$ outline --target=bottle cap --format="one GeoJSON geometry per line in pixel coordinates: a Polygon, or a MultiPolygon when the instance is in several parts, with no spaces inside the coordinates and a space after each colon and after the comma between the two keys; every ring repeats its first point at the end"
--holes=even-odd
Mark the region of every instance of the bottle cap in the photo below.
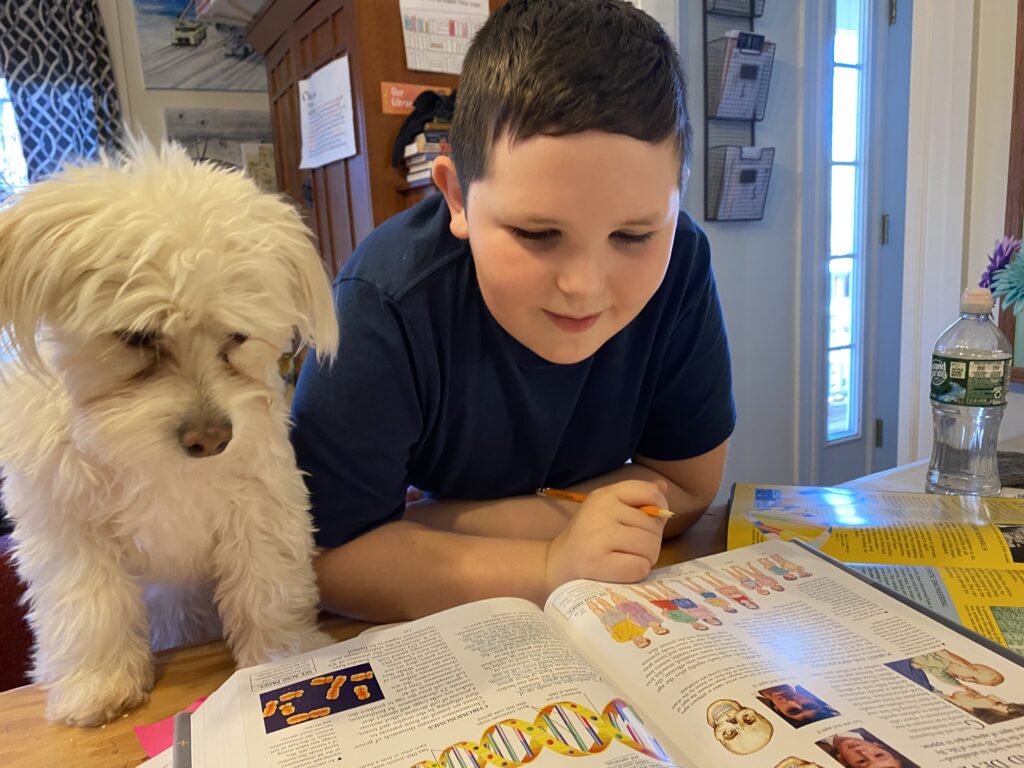
{"type": "Polygon", "coordinates": [[[979,287],[968,287],[962,294],[960,300],[960,313],[985,314],[990,314],[993,307],[993,301],[990,289],[979,287]]]}

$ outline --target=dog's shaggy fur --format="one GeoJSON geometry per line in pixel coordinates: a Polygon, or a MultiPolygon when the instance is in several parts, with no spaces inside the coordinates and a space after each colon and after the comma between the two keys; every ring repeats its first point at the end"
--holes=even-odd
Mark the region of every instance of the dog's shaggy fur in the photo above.
{"type": "MultiPolygon", "coordinates": [[[[316,588],[311,563],[313,548],[307,493],[288,439],[288,412],[276,361],[297,335],[327,359],[334,355],[338,333],[328,280],[299,215],[280,199],[263,193],[241,173],[193,163],[181,148],[138,145],[124,159],[70,169],[29,189],[0,214],[0,338],[14,358],[0,374],[0,467],[4,471],[3,500],[13,520],[17,566],[28,587],[29,618],[36,637],[34,677],[49,689],[47,716],[77,725],[102,723],[144,699],[152,685],[151,628],[143,593],[158,582],[213,599],[237,662],[244,666],[327,643],[315,625],[316,588]]],[[[201,607],[162,617],[179,639],[206,617],[201,607]]]]}

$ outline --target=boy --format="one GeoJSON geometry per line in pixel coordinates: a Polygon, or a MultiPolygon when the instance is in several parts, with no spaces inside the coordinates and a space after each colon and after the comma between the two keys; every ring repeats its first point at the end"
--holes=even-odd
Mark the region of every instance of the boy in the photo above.
{"type": "Polygon", "coordinates": [[[324,606],[374,622],[407,619],[487,596],[516,595],[542,603],[553,587],[579,576],[626,583],[644,578],[657,558],[663,535],[674,535],[693,523],[716,495],[735,418],[728,350],[705,237],[678,207],[691,138],[683,76],[672,42],[651,18],[620,0],[511,0],[489,19],[467,53],[451,134],[452,156],[434,161],[433,179],[442,192],[386,222],[361,244],[334,284],[343,340],[333,369],[307,362],[296,391],[294,442],[300,465],[307,471],[320,552],[315,562],[324,606]],[[591,493],[579,506],[534,494],[542,486],[570,487],[591,493]],[[644,503],[671,508],[676,516],[668,525],[637,510],[644,503]],[[427,498],[406,504],[409,485],[424,490],[427,498]]]}

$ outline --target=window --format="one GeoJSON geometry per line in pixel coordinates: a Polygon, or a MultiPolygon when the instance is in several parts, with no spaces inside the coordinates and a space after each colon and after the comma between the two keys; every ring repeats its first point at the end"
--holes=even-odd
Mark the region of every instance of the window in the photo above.
{"type": "Polygon", "coordinates": [[[14,192],[27,184],[27,170],[15,121],[13,107],[5,80],[0,76],[0,204],[14,192]]]}
{"type": "Polygon", "coordinates": [[[863,107],[863,0],[835,0],[836,24],[833,46],[833,82],[831,112],[831,141],[829,251],[827,258],[829,327],[827,356],[828,374],[826,437],[829,442],[859,435],[862,400],[861,374],[862,364],[861,314],[864,270],[861,247],[863,166],[860,130],[863,107]]]}

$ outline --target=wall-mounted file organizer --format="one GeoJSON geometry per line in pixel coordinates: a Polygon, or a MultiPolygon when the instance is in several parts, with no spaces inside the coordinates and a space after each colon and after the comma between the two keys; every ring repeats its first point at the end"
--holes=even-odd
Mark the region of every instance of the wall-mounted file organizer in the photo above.
{"type": "Polygon", "coordinates": [[[764,0],[705,0],[704,25],[705,147],[705,220],[718,221],[760,220],[763,216],[774,153],[774,148],[755,147],[755,123],[764,118],[775,54],[775,44],[753,31],[754,19],[764,14],[764,0]]]}
{"type": "Polygon", "coordinates": [[[775,51],[775,44],[754,33],[729,30],[725,36],[707,43],[705,64],[707,72],[708,91],[707,95],[708,117],[714,119],[763,120],[767,100],[775,51]]]}
{"type": "Polygon", "coordinates": [[[717,146],[709,149],[707,170],[708,214],[707,218],[720,221],[756,220],[762,218],[774,157],[774,147],[717,146]]]}

